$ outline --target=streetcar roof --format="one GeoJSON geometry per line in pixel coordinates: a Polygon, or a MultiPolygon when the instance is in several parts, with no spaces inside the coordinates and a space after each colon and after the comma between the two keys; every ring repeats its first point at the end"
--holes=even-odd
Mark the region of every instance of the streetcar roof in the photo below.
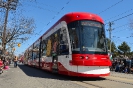
{"type": "Polygon", "coordinates": [[[36,40],[28,49],[31,47],[32,47],[32,45],[38,41],[41,37],[45,35],[50,31],[58,24],[62,21],[65,21],[67,24],[74,21],[79,20],[92,20],[97,21],[103,23],[104,23],[103,19],[99,16],[98,15],[86,12],[70,12],[72,13],[68,13],[63,16],[51,27],[40,37],[38,37],[40,38],[36,40]]]}
{"type": "Polygon", "coordinates": [[[65,21],[67,24],[74,21],[79,20],[94,20],[99,22],[104,23],[101,17],[95,14],[90,13],[86,12],[70,12],[72,13],[68,13],[66,14],[62,17],[51,27],[43,34],[40,38],[46,34],[53,28],[62,21],[65,21]]]}

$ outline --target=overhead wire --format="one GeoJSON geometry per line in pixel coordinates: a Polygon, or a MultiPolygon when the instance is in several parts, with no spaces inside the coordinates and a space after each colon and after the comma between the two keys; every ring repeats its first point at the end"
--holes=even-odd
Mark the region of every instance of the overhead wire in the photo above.
{"type": "Polygon", "coordinates": [[[52,10],[44,8],[44,7],[37,6],[35,5],[25,4],[25,5],[33,7],[38,8],[42,10],[45,10],[55,13],[58,11],[54,11],[52,8],[52,10]]]}
{"type": "Polygon", "coordinates": [[[114,4],[102,11],[97,14],[100,14],[104,12],[117,5],[123,1],[125,0],[121,0],[119,1],[118,2],[114,4]]]}
{"type": "MultiPolygon", "coordinates": [[[[121,40],[121,39],[116,37],[117,39],[118,40],[122,42],[126,42],[130,44],[133,44],[133,43],[121,40]]],[[[117,40],[117,42],[118,42],[118,41],[117,40]]]]}
{"type": "MultiPolygon", "coordinates": [[[[67,5],[69,4],[71,0],[70,0],[60,9],[61,10],[57,12],[54,16],[55,17],[51,17],[53,18],[48,22],[44,28],[49,25],[52,21],[54,19],[55,19],[56,16],[60,14],[58,13],[62,13],[60,12],[63,11],[63,10],[66,6],[67,5]]],[[[42,30],[37,34],[39,35],[42,31],[42,30]]]]}
{"type": "Polygon", "coordinates": [[[131,36],[124,37],[112,36],[114,38],[129,38],[133,37],[133,35],[131,36]]]}
{"type": "Polygon", "coordinates": [[[50,5],[49,5],[45,3],[41,3],[36,1],[36,4],[39,5],[40,5],[40,4],[44,6],[44,5],[50,7],[54,8],[55,9],[56,8],[57,10],[57,7],[50,5]]]}
{"type": "Polygon", "coordinates": [[[122,13],[112,17],[104,21],[106,21],[112,19],[124,14],[133,10],[133,9],[129,9],[131,10],[128,10],[122,13]]]}
{"type": "MultiPolygon", "coordinates": [[[[48,22],[44,28],[50,24],[51,22],[51,20],[55,19],[55,18],[66,6],[67,5],[69,4],[71,0],[70,0],[60,9],[61,10],[57,12],[55,16],[54,14],[54,18],[53,16],[52,19],[48,22]]],[[[41,35],[39,34],[43,31],[42,30],[38,33],[35,33],[35,38],[37,35],[41,35]]]]}
{"type": "MultiPolygon", "coordinates": [[[[125,18],[129,16],[133,15],[133,13],[130,13],[130,14],[123,16],[119,18],[112,21],[109,22],[113,22],[112,23],[125,18]]],[[[107,24],[109,23],[105,23],[105,25],[107,24]]]]}
{"type": "MultiPolygon", "coordinates": [[[[52,20],[55,19],[56,16],[63,10],[65,6],[64,6],[59,10],[61,11],[58,11],[54,17],[53,16],[52,20]]],[[[42,31],[42,29],[39,33],[35,33],[35,35],[40,35],[40,34],[42,31]]],[[[51,23],[51,19],[46,25],[45,27],[51,23]]],[[[70,0],[64,5],[70,4],[68,3],[72,0],[70,0]]],[[[54,7],[54,8],[56,7],[45,4],[47,6],[54,7]]],[[[43,9],[45,8],[38,7],[38,8],[43,9]]],[[[56,11],[51,11],[54,12],[56,11]]],[[[37,1],[37,3],[38,3],[38,2],[37,1]]],[[[49,11],[50,11],[50,10],[49,9],[49,11]]]]}
{"type": "MultiPolygon", "coordinates": [[[[103,13],[104,12],[117,5],[123,1],[125,0],[120,0],[120,1],[112,5],[106,9],[100,12],[99,14],[103,13]]],[[[133,14],[132,12],[131,14],[129,14],[127,15],[114,20],[111,22],[114,22],[127,17],[133,14]]],[[[129,10],[124,12],[118,15],[111,18],[108,18],[111,19],[117,17],[126,13],[132,10],[132,9],[129,10]]],[[[55,17],[65,8],[63,6],[58,13],[57,11],[57,13],[52,19],[52,20],[56,18],[55,17]]],[[[45,27],[51,23],[51,19],[46,25],[45,27]]],[[[42,32],[42,30],[38,33],[35,34],[38,35],[42,32]]],[[[120,27],[122,27],[121,25],[120,27]]],[[[119,28],[118,26],[117,28],[119,28]]],[[[68,2],[69,2],[69,1],[68,0],[68,2]]],[[[66,4],[67,4],[67,3],[66,2],[66,4]]],[[[107,20],[108,20],[109,19],[107,19],[107,20]]],[[[124,26],[124,25],[123,24],[123,26],[124,26]]]]}
{"type": "Polygon", "coordinates": [[[125,24],[124,24],[114,28],[114,29],[126,26],[129,24],[127,23],[125,24]]]}
{"type": "MultiPolygon", "coordinates": [[[[126,18],[126,17],[133,15],[133,13],[130,13],[131,14],[126,15],[112,21],[111,21],[113,23],[116,21],[126,18]]],[[[118,31],[117,32],[120,32],[121,30],[124,30],[124,29],[122,29],[118,31]]],[[[127,24],[118,27],[117,28],[124,26],[127,24]]],[[[129,37],[126,37],[126,38],[129,38],[129,37]]],[[[130,37],[132,37],[130,36],[130,37]]],[[[107,23],[106,23],[107,24],[107,23]]],[[[115,32],[116,33],[116,32],[115,32]]],[[[119,37],[118,37],[119,38],[119,37]]]]}
{"type": "MultiPolygon", "coordinates": [[[[127,24],[121,25],[120,26],[113,28],[116,29],[123,27],[128,27],[126,26],[130,23],[125,23],[127,24]]],[[[123,30],[128,30],[124,28],[123,29],[115,31],[114,30],[111,32],[115,33],[120,32],[123,30]]]]}
{"type": "MultiPolygon", "coordinates": [[[[100,12],[99,14],[106,11],[111,8],[115,6],[124,0],[121,0],[116,3],[112,5],[106,9],[100,12]]],[[[50,20],[46,25],[48,25],[52,22],[50,20]]],[[[36,35],[40,35],[38,34],[42,32],[42,30],[37,34],[36,32],[36,35]]],[[[44,5],[48,6],[53,7],[51,6],[46,4],[44,5]]],[[[68,1],[66,4],[68,4],[70,2],[68,1]]],[[[57,16],[59,13],[60,12],[57,12],[57,16]]],[[[54,19],[56,15],[52,18],[53,19],[54,19]]],[[[60,10],[63,10],[64,6],[63,8],[60,10]]],[[[37,1],[36,3],[38,3],[37,1]]],[[[41,2],[40,4],[42,4],[41,2]]]]}
{"type": "MultiPolygon", "coordinates": [[[[97,14],[100,14],[119,4],[119,3],[121,3],[123,0],[121,0],[118,2],[109,7],[106,9],[97,14]]],[[[130,13],[131,14],[126,15],[112,21],[111,22],[114,22],[117,21],[127,17],[133,15],[133,13],[130,13]]],[[[110,18],[106,20],[105,21],[109,20],[129,12],[132,11],[133,9],[130,9],[131,10],[126,11],[116,16],[110,18]]],[[[119,28],[124,26],[127,26],[127,24],[125,24],[115,28],[116,29],[116,28],[119,28]]],[[[133,37],[133,36],[123,37],[123,38],[130,38],[133,37]]],[[[117,37],[117,38],[121,38],[121,37],[117,37],[116,35],[115,37],[117,37]]],[[[105,26],[107,23],[105,23],[105,26]]],[[[130,43],[130,44],[133,44],[133,43],[130,43]]],[[[118,31],[119,32],[119,31],[118,31]]],[[[114,37],[114,36],[113,36],[114,37]]]]}
{"type": "Polygon", "coordinates": [[[110,22],[114,22],[120,20],[129,16],[133,15],[133,13],[130,13],[130,14],[123,16],[119,18],[112,21],[110,22]]]}
{"type": "MultiPolygon", "coordinates": [[[[124,0],[120,0],[120,1],[114,4],[101,12],[99,14],[106,11],[111,8],[115,6],[124,0]]],[[[50,21],[46,24],[48,25],[52,22],[50,21]]],[[[52,18],[53,20],[56,16],[56,15],[52,18]]],[[[61,10],[65,9],[63,8],[65,7],[61,8],[61,10]]],[[[59,13],[61,12],[57,12],[57,16],[59,13]]],[[[43,31],[41,30],[39,33],[41,33],[43,31]]],[[[38,34],[36,33],[36,35],[40,35],[38,34]]],[[[123,12],[121,15],[124,14],[123,12]]],[[[126,10],[125,14],[127,12],[126,10]]],[[[67,4],[70,2],[66,3],[67,4]]],[[[120,16],[119,14],[118,16],[120,16]]],[[[132,9],[131,8],[131,10],[132,10],[132,9]]]]}

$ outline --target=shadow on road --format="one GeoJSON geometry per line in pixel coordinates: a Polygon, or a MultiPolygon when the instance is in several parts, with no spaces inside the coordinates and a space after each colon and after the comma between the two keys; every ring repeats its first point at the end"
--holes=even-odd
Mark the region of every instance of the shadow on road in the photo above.
{"type": "Polygon", "coordinates": [[[82,77],[72,77],[58,74],[56,74],[49,72],[39,69],[27,66],[23,65],[19,65],[19,68],[28,76],[34,77],[45,78],[51,79],[64,80],[77,81],[98,81],[107,80],[104,78],[99,77],[101,78],[90,78],[86,77],[88,78],[82,77]]]}

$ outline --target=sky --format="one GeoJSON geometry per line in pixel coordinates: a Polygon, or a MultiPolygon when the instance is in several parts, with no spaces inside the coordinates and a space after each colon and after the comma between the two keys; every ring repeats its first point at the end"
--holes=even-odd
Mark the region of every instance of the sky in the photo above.
{"type": "MultiPolygon", "coordinates": [[[[17,47],[16,45],[16,49],[15,54],[20,54],[23,52],[31,45],[43,34],[56,22],[65,14],[71,12],[88,12],[99,15],[104,21],[105,22],[106,36],[109,37],[109,32],[106,30],[110,28],[109,27],[108,23],[111,22],[113,22],[112,27],[113,31],[112,32],[112,40],[116,45],[117,46],[121,44],[121,43],[125,41],[130,47],[132,52],[133,50],[133,28],[132,30],[129,26],[130,21],[133,20],[133,4],[132,6],[133,0],[20,0],[21,5],[20,3],[18,6],[16,12],[17,15],[15,16],[20,16],[20,14],[26,17],[33,18],[35,22],[36,27],[35,28],[34,34],[31,36],[30,36],[31,38],[25,42],[21,44],[21,47],[17,47]]],[[[10,16],[12,13],[9,14],[9,15],[10,16]]]]}

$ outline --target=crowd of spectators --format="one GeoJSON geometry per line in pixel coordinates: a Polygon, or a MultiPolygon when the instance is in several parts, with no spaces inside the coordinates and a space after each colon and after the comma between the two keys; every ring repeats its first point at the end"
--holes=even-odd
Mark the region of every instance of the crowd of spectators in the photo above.
{"type": "Polygon", "coordinates": [[[112,62],[112,66],[110,68],[111,71],[119,72],[124,73],[130,74],[129,73],[133,74],[133,58],[130,59],[113,59],[112,62]]]}

